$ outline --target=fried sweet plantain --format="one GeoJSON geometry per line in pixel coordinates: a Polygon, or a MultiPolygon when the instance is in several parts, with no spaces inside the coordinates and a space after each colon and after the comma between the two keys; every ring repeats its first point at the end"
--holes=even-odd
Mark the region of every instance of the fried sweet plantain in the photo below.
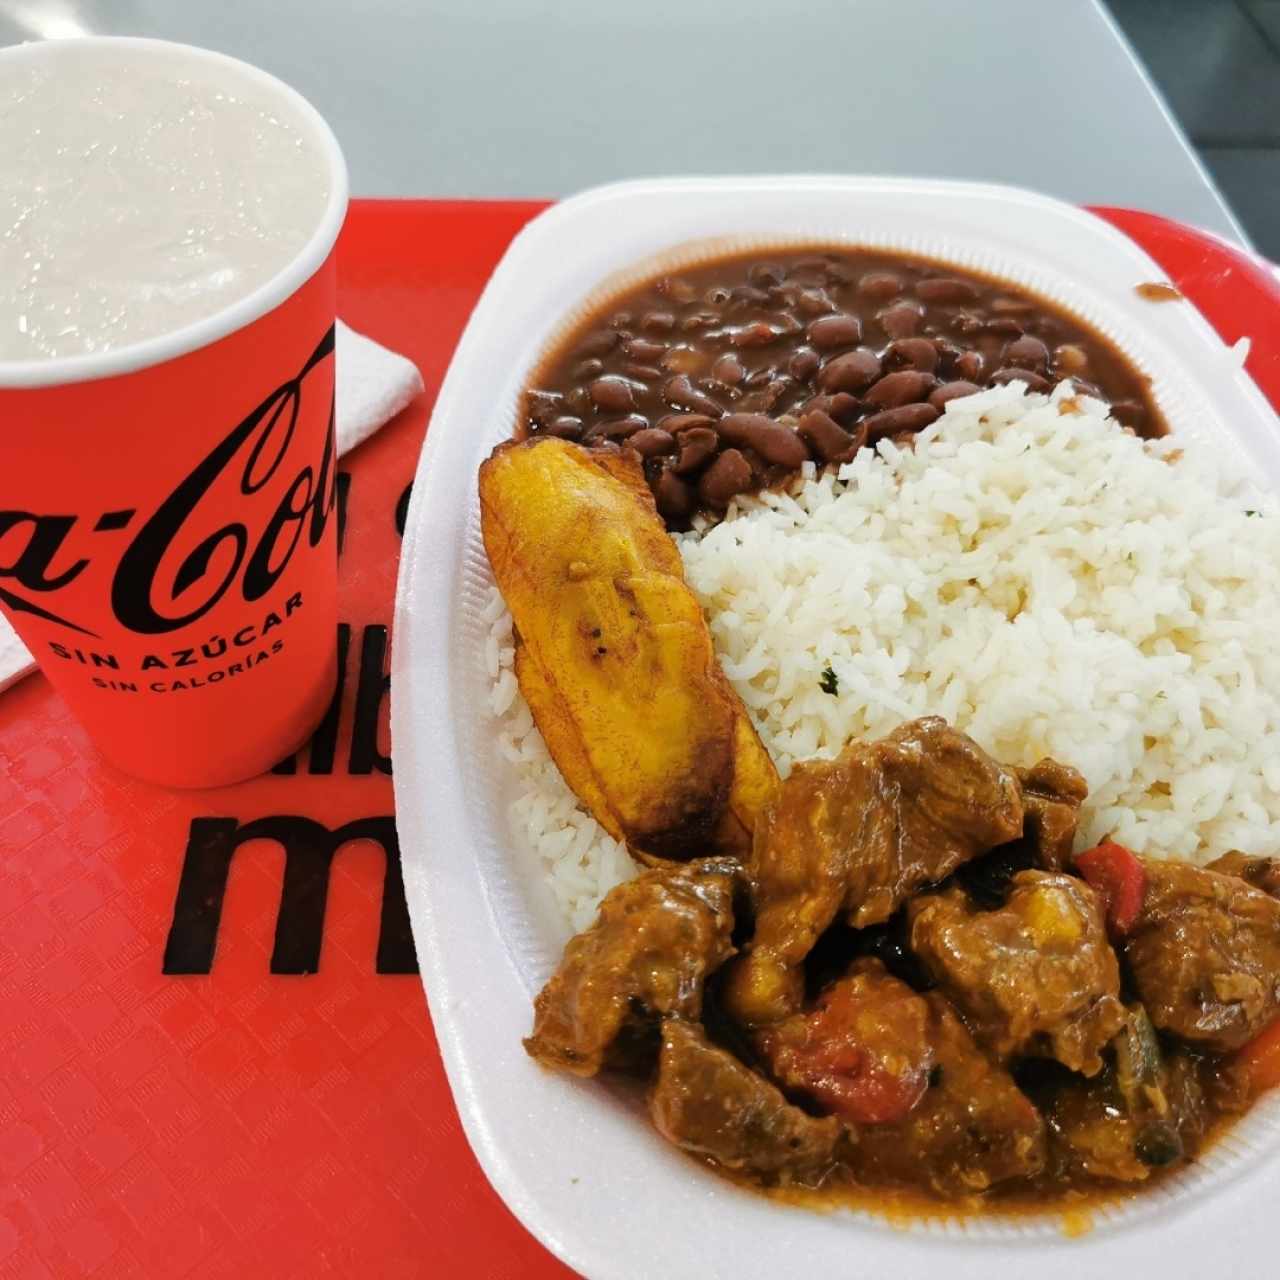
{"type": "Polygon", "coordinates": [[[718,829],[715,844],[717,851],[744,859],[749,858],[756,823],[764,809],[773,799],[780,785],[779,774],[739,698],[721,674],[722,682],[735,705],[734,757],[734,773],[727,810],[718,829]]]}
{"type": "Polygon", "coordinates": [[[568,783],[605,829],[643,855],[683,859],[712,851],[741,852],[749,846],[755,816],[776,787],[776,773],[743,708],[720,671],[701,609],[684,581],[682,561],[653,504],[638,458],[627,451],[590,450],[549,436],[501,444],[480,469],[482,533],[490,562],[516,626],[516,676],[549,750],[568,783]]]}

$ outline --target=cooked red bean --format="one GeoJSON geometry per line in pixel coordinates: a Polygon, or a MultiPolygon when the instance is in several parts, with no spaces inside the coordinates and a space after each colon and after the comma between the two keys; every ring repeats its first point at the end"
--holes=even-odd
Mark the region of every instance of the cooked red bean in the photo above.
{"type": "Polygon", "coordinates": [[[900,339],[915,336],[923,324],[923,312],[917,305],[903,302],[878,313],[877,318],[882,329],[892,339],[900,339]]]}
{"type": "Polygon", "coordinates": [[[982,333],[1011,338],[1016,338],[1023,334],[1024,330],[1021,322],[1009,317],[1001,317],[983,322],[982,333]]]}
{"type": "Polygon", "coordinates": [[[709,396],[695,386],[687,375],[682,374],[668,380],[663,387],[663,397],[674,406],[717,417],[723,415],[724,409],[709,396]]]}
{"type": "Polygon", "coordinates": [[[862,276],[858,284],[858,293],[871,299],[886,301],[895,297],[902,291],[903,285],[899,275],[887,272],[870,272],[862,276]]]}
{"type": "Polygon", "coordinates": [[[584,358],[605,356],[616,347],[620,336],[616,330],[610,329],[599,329],[585,337],[578,345],[577,354],[584,358]]]}
{"type": "Polygon", "coordinates": [[[627,439],[626,444],[645,458],[660,456],[677,452],[675,438],[667,431],[654,427],[649,427],[638,431],[627,439]]]}
{"type": "Polygon", "coordinates": [[[668,469],[662,469],[652,486],[658,511],[669,521],[675,523],[683,522],[692,514],[695,507],[695,498],[693,490],[678,476],[668,469]]]}
{"type": "Polygon", "coordinates": [[[886,363],[892,368],[901,368],[908,367],[922,372],[933,373],[937,368],[939,361],[939,351],[935,343],[926,338],[908,338],[895,341],[890,344],[886,352],[886,363]]]}
{"type": "Polygon", "coordinates": [[[751,285],[740,285],[730,289],[729,304],[731,309],[740,310],[750,307],[759,307],[767,305],[769,301],[769,294],[764,290],[751,285]]]}
{"type": "Polygon", "coordinates": [[[747,376],[746,369],[737,355],[732,353],[728,353],[719,357],[712,365],[710,372],[711,376],[721,382],[734,386],[740,384],[747,376]]]}
{"type": "Polygon", "coordinates": [[[649,420],[641,414],[629,414],[619,418],[600,421],[591,426],[584,434],[584,441],[603,439],[618,441],[650,426],[649,420]]]}
{"type": "Polygon", "coordinates": [[[981,294],[976,284],[968,280],[952,277],[936,277],[916,282],[915,294],[924,301],[933,304],[959,305],[976,301],[981,294]]]}
{"type": "Polygon", "coordinates": [[[718,311],[700,311],[684,317],[680,322],[680,328],[683,332],[691,333],[701,329],[708,329],[718,325],[722,318],[718,311]]]}
{"type": "Polygon", "coordinates": [[[958,356],[953,364],[952,372],[960,379],[975,382],[982,378],[986,362],[980,352],[974,351],[967,351],[958,356]]]}
{"type": "Polygon", "coordinates": [[[667,351],[666,344],[643,338],[638,337],[627,340],[623,345],[624,352],[633,360],[651,364],[661,360],[667,351]]]}
{"type": "Polygon", "coordinates": [[[865,427],[870,442],[904,431],[918,431],[936,420],[940,410],[927,403],[903,404],[870,416],[862,420],[861,426],[865,427]]]}
{"type": "Polygon", "coordinates": [[[623,371],[626,376],[636,382],[648,384],[658,382],[667,376],[665,371],[652,366],[629,362],[623,366],[623,371]]]}
{"type": "Polygon", "coordinates": [[[641,322],[641,329],[651,333],[669,333],[675,328],[676,318],[672,313],[665,311],[651,311],[643,316],[641,322]]]}
{"type": "Polygon", "coordinates": [[[535,423],[542,424],[559,414],[565,401],[564,397],[557,393],[537,390],[526,393],[526,412],[535,423]]]}
{"type": "Polygon", "coordinates": [[[635,407],[635,398],[631,383],[623,378],[615,376],[595,378],[589,385],[588,390],[591,400],[597,408],[609,413],[625,413],[635,407]]]}
{"type": "Polygon", "coordinates": [[[782,284],[786,277],[786,270],[781,265],[771,262],[763,262],[755,264],[748,269],[747,278],[750,283],[759,287],[776,286],[782,284]]]}
{"type": "Polygon", "coordinates": [[[562,415],[551,420],[544,428],[548,434],[562,438],[577,440],[582,434],[584,425],[582,419],[571,415],[562,415]]]}
{"type": "Polygon", "coordinates": [[[856,316],[841,313],[821,317],[810,322],[807,331],[808,342],[820,351],[828,351],[857,344],[861,339],[861,323],[856,316]]]}
{"type": "Polygon", "coordinates": [[[1139,401],[1131,399],[1113,402],[1110,411],[1112,417],[1126,426],[1135,427],[1141,426],[1146,417],[1146,410],[1144,405],[1139,401]]]}
{"type": "Polygon", "coordinates": [[[881,358],[869,348],[858,348],[828,360],[817,375],[816,381],[819,388],[827,393],[859,391],[871,384],[881,374],[881,358]]]}
{"type": "Polygon", "coordinates": [[[696,470],[715,454],[719,446],[719,435],[709,427],[698,426],[689,429],[681,433],[677,440],[679,455],[674,470],[682,475],[696,470]]]}
{"type": "Polygon", "coordinates": [[[792,377],[800,381],[807,381],[816,371],[820,363],[820,359],[817,353],[810,348],[802,347],[793,354],[788,363],[788,371],[792,377]]]}
{"type": "Polygon", "coordinates": [[[1047,369],[1049,361],[1049,352],[1047,346],[1039,339],[1031,335],[1023,335],[1008,344],[1004,351],[1003,360],[1006,366],[1012,366],[1041,371],[1047,369]]]}
{"type": "Polygon", "coordinates": [[[848,426],[862,409],[862,402],[856,397],[844,392],[832,395],[822,394],[812,397],[803,404],[800,412],[805,413],[817,410],[825,413],[843,425],[848,426]]]}
{"type": "Polygon", "coordinates": [[[751,449],[766,462],[795,469],[809,457],[803,441],[793,429],[761,414],[747,413],[732,413],[720,418],[716,428],[722,440],[732,446],[751,449]]]}
{"type": "Polygon", "coordinates": [[[826,410],[839,424],[848,425],[863,408],[862,402],[856,397],[846,392],[839,392],[829,396],[830,404],[826,410]]]}
{"type": "Polygon", "coordinates": [[[1063,376],[1073,376],[1083,373],[1088,367],[1088,356],[1083,348],[1075,344],[1062,344],[1056,348],[1054,355],[1054,367],[1056,372],[1063,376]]]}
{"type": "Polygon", "coordinates": [[[965,380],[955,380],[944,384],[936,388],[928,397],[928,403],[940,412],[949,401],[975,394],[982,389],[972,382],[965,380]]]}
{"type": "Polygon", "coordinates": [[[813,315],[820,315],[836,310],[835,305],[825,289],[815,287],[802,290],[797,295],[796,303],[797,309],[806,314],[813,315]]]}
{"type": "Polygon", "coordinates": [[[732,331],[730,335],[730,342],[737,348],[766,346],[776,342],[782,336],[782,331],[765,322],[754,322],[732,331]]]}
{"type": "Polygon", "coordinates": [[[860,445],[854,434],[846,430],[826,413],[820,410],[814,410],[807,413],[800,419],[797,430],[813,452],[825,462],[843,463],[851,460],[860,445]]]}
{"type": "Polygon", "coordinates": [[[698,497],[709,506],[720,509],[724,508],[733,497],[744,492],[751,487],[753,479],[751,467],[742,453],[734,448],[729,448],[718,455],[700,478],[698,486],[698,497]]]}
{"type": "Polygon", "coordinates": [[[691,429],[703,427],[712,427],[715,421],[714,417],[709,415],[693,413],[666,415],[655,424],[673,434],[677,434],[691,429]]]}
{"type": "Polygon", "coordinates": [[[939,359],[939,364],[936,371],[940,377],[950,374],[955,362],[962,353],[961,348],[944,336],[936,335],[929,338],[938,353],[939,359]]]}
{"type": "Polygon", "coordinates": [[[932,375],[914,370],[903,370],[883,376],[867,390],[864,397],[866,402],[879,408],[888,409],[922,400],[927,396],[936,384],[936,380],[932,375]]]}
{"type": "Polygon", "coordinates": [[[1047,378],[1027,369],[1005,367],[997,371],[990,376],[988,382],[993,385],[1004,385],[1014,381],[1024,382],[1030,392],[1045,393],[1051,389],[1051,384],[1047,378]]]}

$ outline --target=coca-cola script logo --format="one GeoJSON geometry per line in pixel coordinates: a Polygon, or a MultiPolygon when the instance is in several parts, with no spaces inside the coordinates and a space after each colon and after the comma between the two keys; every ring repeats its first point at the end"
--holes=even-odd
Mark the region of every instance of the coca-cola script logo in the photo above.
{"type": "MultiPolygon", "coordinates": [[[[230,431],[139,528],[116,565],[110,588],[111,609],[120,625],[142,635],[166,634],[188,626],[209,612],[237,583],[244,602],[258,601],[279,580],[303,540],[313,548],[321,541],[336,499],[332,398],[324,445],[319,461],[302,465],[275,502],[253,501],[285,467],[296,432],[308,377],[334,350],[334,331],[331,327],[295,377],[285,382],[230,431]],[[250,522],[263,514],[266,521],[252,530],[250,522]]],[[[13,612],[30,614],[92,637],[99,634],[30,597],[55,593],[77,579],[92,562],[70,550],[85,519],[81,516],[0,510],[0,547],[16,539],[16,550],[0,564],[0,600],[13,612]]],[[[95,534],[128,528],[138,511],[132,509],[104,512],[91,527],[95,534]]]]}

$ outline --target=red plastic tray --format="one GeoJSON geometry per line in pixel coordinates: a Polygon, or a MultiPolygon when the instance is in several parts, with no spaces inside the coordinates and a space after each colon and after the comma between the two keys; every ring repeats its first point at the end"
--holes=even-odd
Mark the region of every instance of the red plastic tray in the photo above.
{"type": "MultiPolygon", "coordinates": [[[[355,201],[340,244],[340,308],[346,320],[418,361],[427,394],[345,462],[345,527],[341,562],[344,686],[330,721],[285,771],[217,792],[169,793],[129,780],[101,762],[40,676],[0,695],[0,1280],[48,1277],[312,1277],[323,1274],[373,1276],[544,1277],[570,1274],[524,1231],[493,1194],[469,1151],[450,1098],[418,979],[412,968],[397,875],[385,871],[395,860],[384,677],[405,488],[413,472],[432,400],[473,302],[510,239],[541,204],[355,201]]],[[[1141,242],[1229,340],[1252,334],[1251,371],[1274,403],[1280,403],[1279,286],[1265,266],[1225,244],[1148,214],[1099,211],[1141,242]]]]}

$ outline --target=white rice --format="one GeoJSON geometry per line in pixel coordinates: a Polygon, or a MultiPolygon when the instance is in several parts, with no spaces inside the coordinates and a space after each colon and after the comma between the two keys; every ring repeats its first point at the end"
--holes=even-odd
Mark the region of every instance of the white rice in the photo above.
{"type": "MultiPolygon", "coordinates": [[[[1069,389],[1025,397],[1016,384],[957,401],[904,452],[887,441],[831,474],[808,466],[788,492],[742,501],[723,522],[679,538],[689,583],[703,604],[723,666],[784,775],[796,759],[837,754],[850,739],[882,736],[907,718],[939,713],[1004,763],[1026,765],[1048,754],[1081,770],[1091,788],[1077,843],[1083,849],[1108,834],[1144,854],[1208,861],[1229,849],[1280,854],[1280,506],[1274,497],[1232,497],[1238,482],[1213,454],[1140,441],[1106,418],[1103,403],[1080,398],[1076,414],[1059,408],[1069,389]],[[820,687],[827,667],[839,681],[834,697],[820,687]]],[[[579,805],[552,763],[513,677],[510,616],[495,593],[487,658],[503,752],[518,772],[515,834],[543,868],[572,928],[585,927],[604,893],[635,870],[630,857],[579,805]]]]}

